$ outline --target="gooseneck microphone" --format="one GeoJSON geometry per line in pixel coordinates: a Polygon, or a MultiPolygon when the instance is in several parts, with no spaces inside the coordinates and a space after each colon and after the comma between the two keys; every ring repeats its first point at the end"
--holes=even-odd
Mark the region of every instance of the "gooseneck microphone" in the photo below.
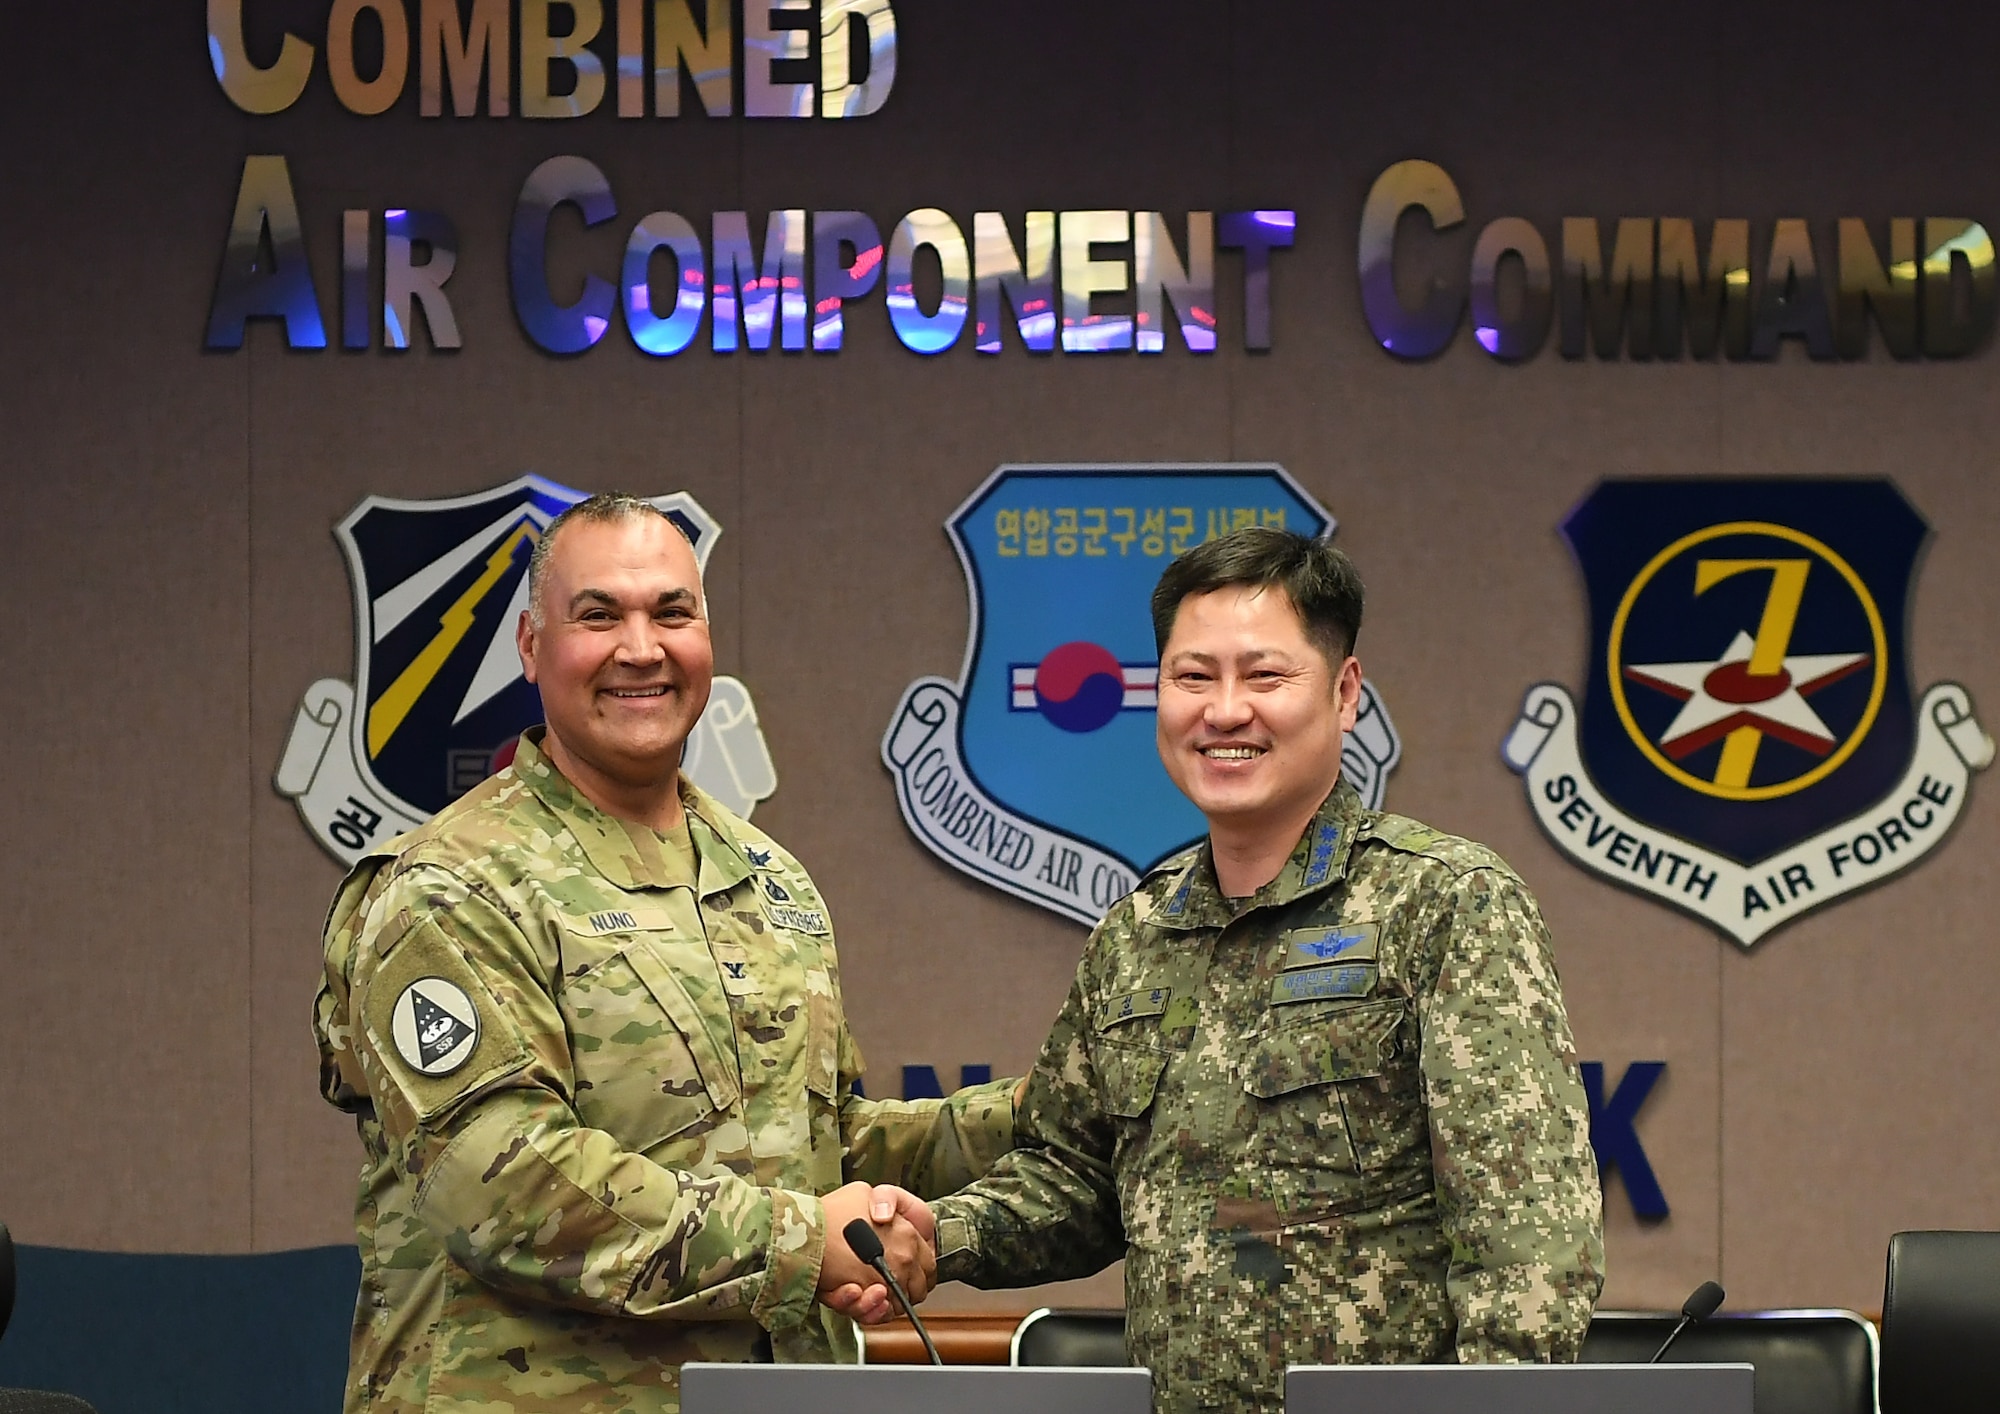
{"type": "Polygon", "coordinates": [[[1648,1363],[1658,1363],[1682,1332],[1690,1326],[1706,1319],[1715,1313],[1724,1300],[1724,1289],[1713,1280],[1704,1283],[1693,1292],[1682,1307],[1681,1318],[1663,1344],[1648,1363]]]}
{"type": "MultiPolygon", "coordinates": [[[[932,1340],[896,1277],[887,1264],[883,1245],[880,1238],[866,1218],[856,1217],[843,1228],[843,1235],[854,1253],[882,1277],[896,1301],[910,1320],[920,1338],[932,1364],[940,1367],[944,1364],[932,1340]]],[[[1720,1288],[1716,1299],[1720,1301],[1720,1288]]]]}

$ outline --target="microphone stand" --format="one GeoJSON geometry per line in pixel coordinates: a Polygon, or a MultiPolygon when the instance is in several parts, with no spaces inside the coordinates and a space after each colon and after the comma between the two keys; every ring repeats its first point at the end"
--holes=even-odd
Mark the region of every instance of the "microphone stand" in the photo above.
{"type": "Polygon", "coordinates": [[[931,1364],[942,1367],[944,1363],[932,1340],[897,1278],[888,1266],[885,1253],[879,1237],[865,1218],[856,1218],[848,1223],[843,1233],[851,1249],[883,1278],[894,1299],[911,1322],[927,1353],[931,1364]]]}

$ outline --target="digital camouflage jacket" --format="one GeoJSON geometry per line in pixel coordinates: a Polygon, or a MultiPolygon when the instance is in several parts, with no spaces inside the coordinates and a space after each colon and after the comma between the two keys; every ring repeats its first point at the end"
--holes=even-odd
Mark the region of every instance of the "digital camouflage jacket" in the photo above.
{"type": "Polygon", "coordinates": [[[577,794],[537,748],[538,731],[523,739],[514,764],[421,827],[362,860],[340,889],[325,930],[325,977],[315,1012],[325,1098],[356,1116],[365,1151],[356,1211],[363,1278],[353,1333],[348,1414],[490,1407],[583,1413],[676,1410],[679,1366],[687,1360],[852,1361],[854,1327],[814,1301],[826,1235],[818,1196],[848,1180],[895,1181],[933,1197],[977,1177],[1013,1140],[1008,1081],[970,1088],[943,1102],[865,1101],[852,1093],[862,1063],[844,1022],[834,941],[823,902],[801,865],[766,836],[683,783],[698,876],[658,833],[605,815],[577,794]]]}
{"type": "Polygon", "coordinates": [[[992,1287],[1080,1276],[1125,1256],[1128,1354],[1153,1372],[1158,1411],[1281,1410],[1286,1364],[1574,1360],[1603,1274],[1600,1195],[1579,1074],[1544,922],[1523,883],[1492,851],[1400,817],[1367,811],[1344,782],[1323,805],[1277,878],[1237,908],[1218,893],[1207,843],[1160,866],[1096,928],[1019,1111],[1020,1147],[970,1190],[936,1203],[940,1276],[992,1287]]]}

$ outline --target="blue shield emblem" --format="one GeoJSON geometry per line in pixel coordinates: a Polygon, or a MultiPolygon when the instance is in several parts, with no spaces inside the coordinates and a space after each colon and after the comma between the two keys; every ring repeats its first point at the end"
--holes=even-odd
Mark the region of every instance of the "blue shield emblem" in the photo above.
{"type": "Polygon", "coordinates": [[[1911,581],[1927,524],[1888,481],[1675,481],[1603,483],[1561,527],[1586,576],[1592,619],[1592,662],[1582,710],[1583,751],[1594,777],[1613,802],[1643,821],[1744,864],[1775,854],[1881,798],[1902,772],[1914,745],[1915,723],[1904,641],[1911,581]]]}
{"type": "MultiPolygon", "coordinates": [[[[884,761],[895,774],[906,820],[923,841],[947,860],[1001,888],[1091,923],[1150,867],[1201,838],[1207,826],[1161,767],[1155,741],[1157,666],[1148,600],[1163,568],[1187,548],[1245,526],[1276,526],[1316,536],[1331,533],[1334,521],[1280,468],[1272,465],[1002,466],[945,524],[967,577],[972,623],[961,681],[923,679],[908,691],[884,742],[884,761]]],[[[1347,764],[1376,800],[1399,751],[1387,716],[1368,691],[1347,764]]]]}
{"type": "MultiPolygon", "coordinates": [[[[275,780],[281,793],[296,798],[308,825],[329,851],[349,863],[371,844],[419,823],[509,761],[520,731],[543,720],[539,693],[521,674],[514,629],[527,604],[529,557],[552,520],[587,494],[531,474],[469,496],[426,501],[369,496],[334,528],[353,585],[356,661],[353,683],[324,679],[308,690],[275,780]]],[[[689,742],[684,769],[742,814],[776,786],[747,693],[734,679],[717,678],[708,710],[689,742]]],[[[690,495],[676,493],[653,499],[687,534],[704,566],[721,528],[690,495]]]]}
{"type": "Polygon", "coordinates": [[[1501,754],[1523,776],[1530,805],[1549,838],[1582,867],[1701,918],[1746,947],[1796,917],[1906,869],[1944,841],[1993,750],[1962,685],[1936,682],[1914,701],[1904,641],[1915,567],[1929,527],[1888,480],[1607,481],[1575,509],[1561,528],[1585,574],[1593,628],[1581,713],[1565,687],[1548,681],[1532,686],[1501,754]]]}

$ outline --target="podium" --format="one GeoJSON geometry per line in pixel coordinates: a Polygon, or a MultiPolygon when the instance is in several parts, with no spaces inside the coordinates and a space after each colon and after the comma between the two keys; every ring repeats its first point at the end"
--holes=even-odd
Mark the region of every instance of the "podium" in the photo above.
{"type": "Polygon", "coordinates": [[[1286,1371],[1285,1414],[1538,1414],[1753,1414],[1754,1368],[1748,1364],[1650,1364],[1403,1366],[1292,1366],[1286,1371]]]}
{"type": "Polygon", "coordinates": [[[781,1410],[809,1411],[813,1414],[936,1414],[940,1409],[959,1414],[1152,1414],[1151,1375],[1137,1368],[1020,1368],[965,1366],[881,1366],[690,1363],[681,1368],[681,1414],[768,1414],[781,1410]]]}

